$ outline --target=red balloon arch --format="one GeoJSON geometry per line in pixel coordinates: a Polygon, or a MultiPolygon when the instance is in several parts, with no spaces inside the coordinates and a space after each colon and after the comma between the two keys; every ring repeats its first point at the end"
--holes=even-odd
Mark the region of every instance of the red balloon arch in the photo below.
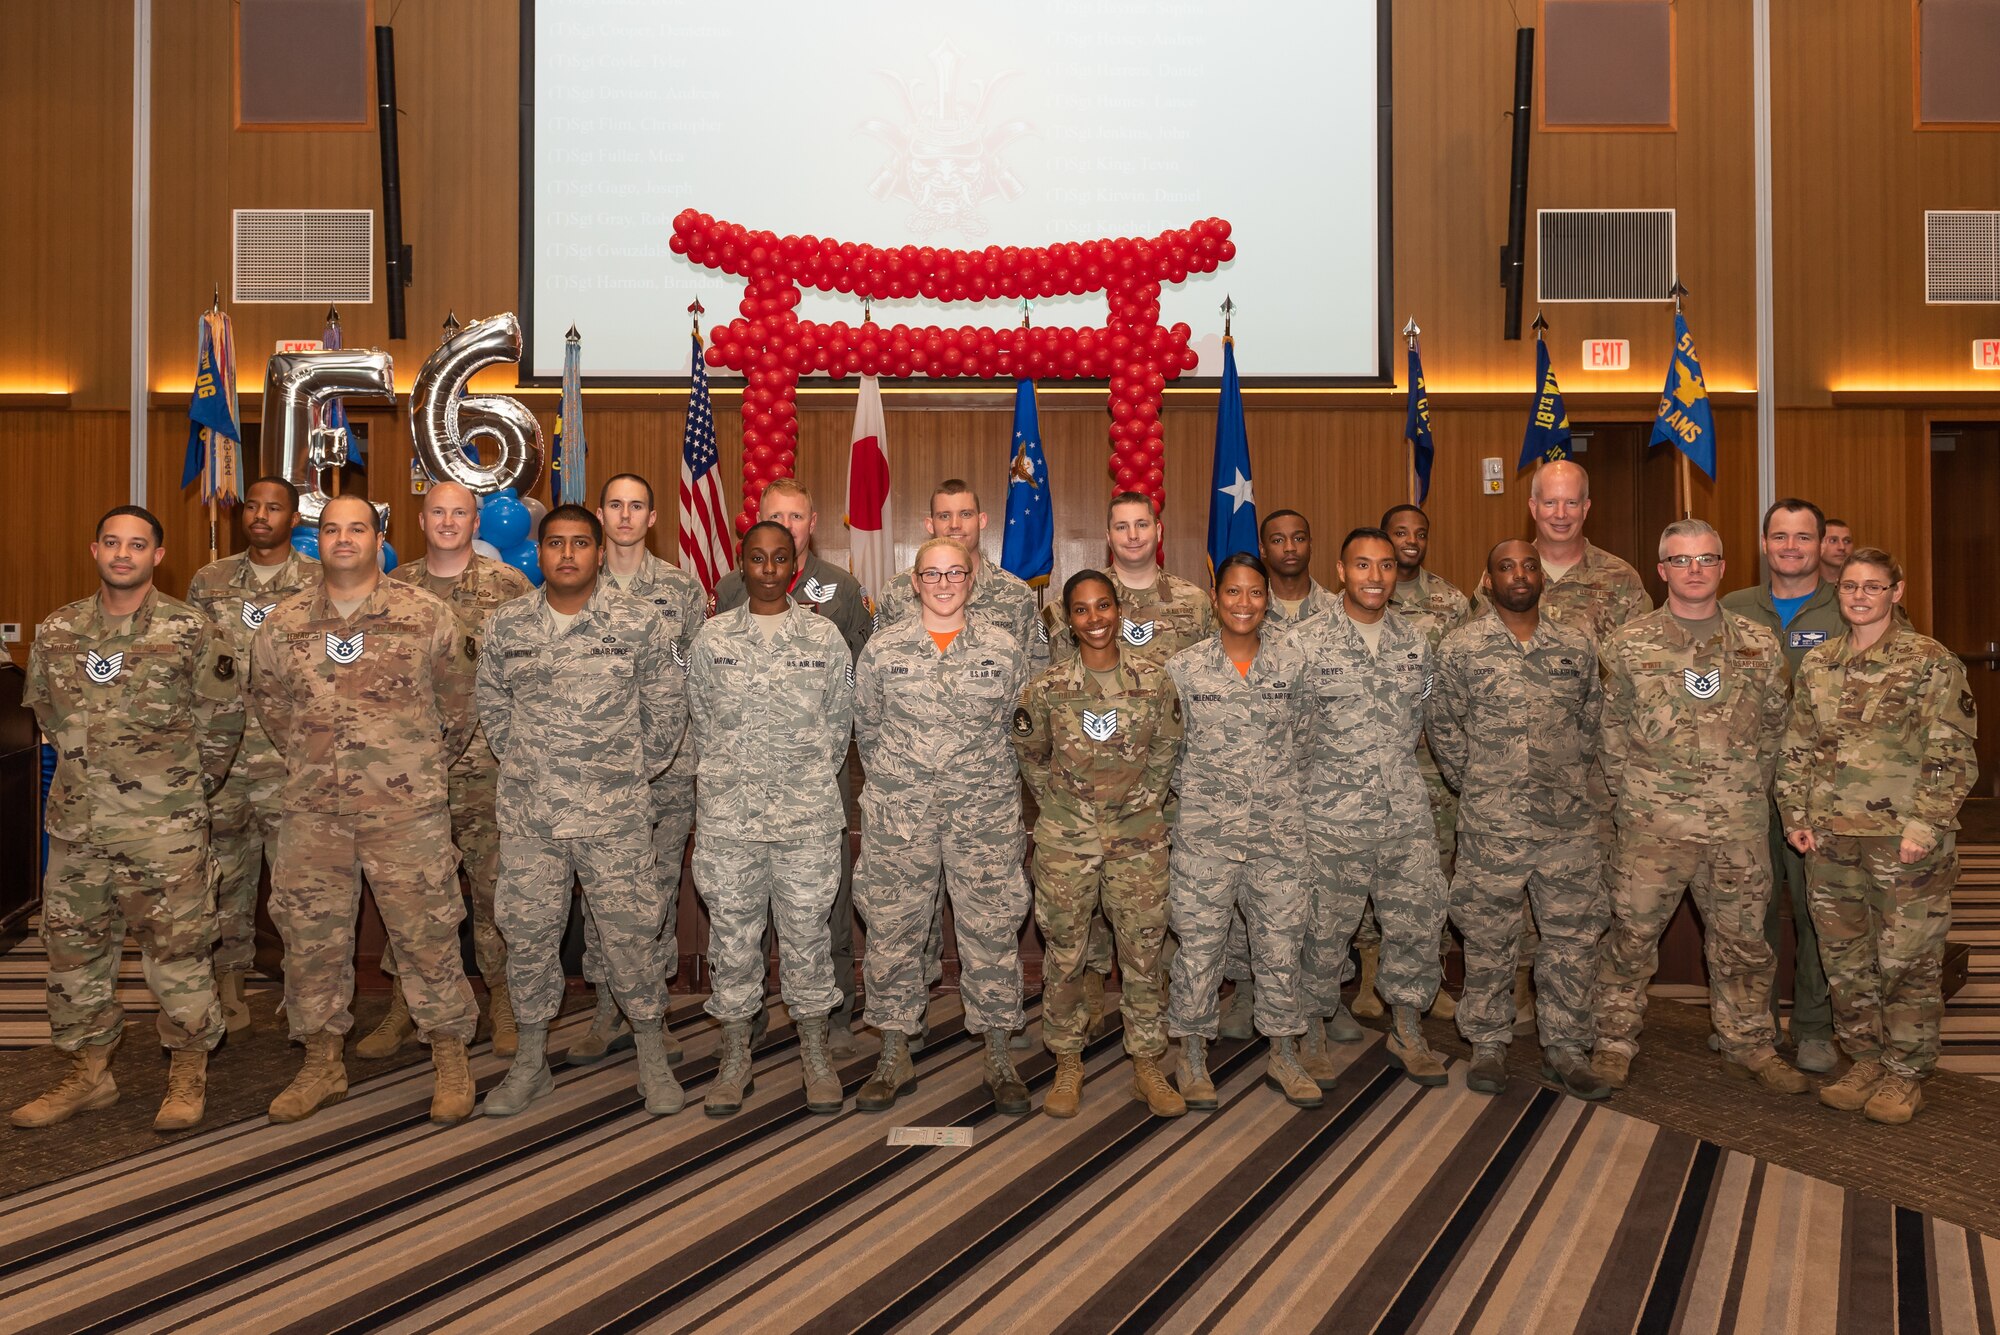
{"type": "Polygon", "coordinates": [[[744,278],[746,287],[737,318],[712,328],[708,362],[745,373],[748,384],[743,399],[743,498],[736,524],[739,533],[748,528],[765,484],[794,472],[798,431],[795,389],[804,374],[1046,379],[1109,378],[1111,456],[1107,470],[1119,489],[1142,492],[1164,507],[1162,397],[1165,384],[1197,364],[1188,324],[1159,325],[1161,288],[1216,269],[1235,255],[1228,221],[1211,218],[1149,238],[1103,239],[1043,246],[954,250],[912,246],[889,248],[756,231],[688,209],[676,216],[669,248],[698,265],[744,278]],[[795,313],[804,286],[877,300],[920,297],[940,301],[1031,298],[1106,292],[1110,312],[1104,327],[983,328],[802,322],[795,313]]]}

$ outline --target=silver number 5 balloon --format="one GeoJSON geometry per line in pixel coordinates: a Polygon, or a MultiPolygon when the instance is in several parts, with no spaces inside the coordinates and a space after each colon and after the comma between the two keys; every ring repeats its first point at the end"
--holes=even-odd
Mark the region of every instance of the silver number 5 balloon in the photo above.
{"type": "Polygon", "coordinates": [[[421,367],[412,390],[410,406],[412,438],[416,455],[433,480],[458,482],[477,494],[488,494],[510,487],[526,494],[539,479],[543,465],[542,434],[534,415],[516,399],[495,395],[464,396],[464,385],[476,371],[493,364],[521,359],[522,333],[515,315],[507,313],[472,322],[446,339],[421,367]],[[467,454],[467,445],[479,445],[487,462],[476,462],[467,454]]]}
{"type": "Polygon", "coordinates": [[[334,399],[395,402],[392,360],[387,352],[371,349],[331,349],[277,354],[269,360],[263,398],[262,458],[264,471],[286,478],[299,489],[301,521],[315,527],[328,498],[320,487],[320,472],[346,464],[348,455],[346,430],[328,426],[327,417],[334,399]]]}

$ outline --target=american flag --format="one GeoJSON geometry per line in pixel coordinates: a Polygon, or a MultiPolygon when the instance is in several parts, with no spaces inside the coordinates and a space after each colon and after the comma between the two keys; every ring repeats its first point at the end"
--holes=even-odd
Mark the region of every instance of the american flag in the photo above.
{"type": "Polygon", "coordinates": [[[696,576],[711,599],[721,578],[733,567],[728,537],[729,517],[715,473],[718,462],[716,435],[701,340],[698,333],[693,336],[692,377],[687,411],[679,492],[679,540],[682,567],[696,576]]]}

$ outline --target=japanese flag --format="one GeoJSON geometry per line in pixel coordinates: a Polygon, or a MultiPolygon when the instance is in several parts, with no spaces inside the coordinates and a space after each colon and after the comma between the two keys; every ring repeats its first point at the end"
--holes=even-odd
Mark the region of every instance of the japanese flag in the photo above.
{"type": "Polygon", "coordinates": [[[887,457],[886,429],[878,379],[869,375],[861,380],[851,441],[845,516],[850,533],[850,570],[861,583],[871,603],[879,598],[895,573],[890,469],[887,457]]]}

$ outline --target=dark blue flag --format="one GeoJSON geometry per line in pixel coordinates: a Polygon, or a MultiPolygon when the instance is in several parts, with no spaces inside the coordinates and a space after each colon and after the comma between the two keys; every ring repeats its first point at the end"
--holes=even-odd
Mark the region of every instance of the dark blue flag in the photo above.
{"type": "Polygon", "coordinates": [[[1671,441],[1712,480],[1716,475],[1716,430],[1702,371],[1684,315],[1675,311],[1675,346],[1649,444],[1671,441]]]}
{"type": "Polygon", "coordinates": [[[1408,401],[1405,436],[1412,446],[1413,467],[1417,482],[1416,504],[1421,505],[1427,497],[1434,458],[1434,444],[1431,425],[1431,412],[1417,346],[1413,337],[1408,350],[1408,401]]]}
{"type": "Polygon", "coordinates": [[[1046,464],[1041,442],[1033,381],[1018,380],[1001,565],[1005,570],[1035,587],[1046,587],[1053,570],[1053,512],[1046,464]]]}
{"type": "Polygon", "coordinates": [[[1524,469],[1537,462],[1564,459],[1570,456],[1571,433],[1562,396],[1554,374],[1545,341],[1537,339],[1536,394],[1523,444],[1519,467],[1524,469]]]}
{"type": "Polygon", "coordinates": [[[190,404],[190,429],[181,487],[202,479],[202,499],[213,496],[225,505],[237,502],[243,482],[232,329],[228,315],[218,310],[204,314],[198,322],[198,358],[197,375],[190,404]]]}
{"type": "Polygon", "coordinates": [[[1258,526],[1242,398],[1232,339],[1225,335],[1223,373],[1215,439],[1208,541],[1211,577],[1224,559],[1239,552],[1258,552],[1258,526]]]}

